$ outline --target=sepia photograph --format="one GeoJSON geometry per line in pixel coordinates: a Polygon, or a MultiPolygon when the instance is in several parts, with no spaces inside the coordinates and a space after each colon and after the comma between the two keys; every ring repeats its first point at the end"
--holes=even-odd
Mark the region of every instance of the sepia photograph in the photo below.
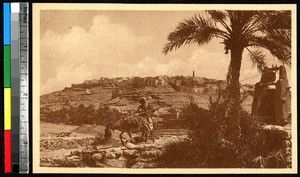
{"type": "Polygon", "coordinates": [[[33,150],[33,172],[38,173],[234,173],[297,173],[297,137],[296,26],[296,6],[283,4],[271,5],[201,5],[167,4],[163,5],[135,4],[43,4],[33,4],[33,150]]]}

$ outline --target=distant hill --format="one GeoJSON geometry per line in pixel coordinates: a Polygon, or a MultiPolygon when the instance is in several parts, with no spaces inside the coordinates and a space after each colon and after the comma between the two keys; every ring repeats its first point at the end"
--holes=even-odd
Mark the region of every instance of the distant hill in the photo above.
{"type": "MultiPolygon", "coordinates": [[[[88,105],[92,105],[96,107],[103,106],[108,106],[112,108],[115,108],[121,111],[130,110],[136,110],[139,104],[140,97],[147,97],[147,102],[155,107],[159,107],[162,112],[165,109],[182,107],[188,104],[191,96],[194,97],[199,106],[206,107],[209,96],[217,95],[218,91],[226,88],[226,82],[222,80],[210,79],[202,77],[176,76],[158,76],[156,77],[130,77],[104,78],[89,80],[87,80],[80,84],[72,84],[71,87],[67,87],[62,90],[43,95],[41,95],[41,108],[46,108],[52,110],[57,110],[64,107],[77,106],[81,104],[88,106],[88,105]]],[[[245,92],[249,95],[244,104],[245,109],[249,111],[251,110],[253,88],[253,85],[243,85],[241,91],[245,92]]]]}

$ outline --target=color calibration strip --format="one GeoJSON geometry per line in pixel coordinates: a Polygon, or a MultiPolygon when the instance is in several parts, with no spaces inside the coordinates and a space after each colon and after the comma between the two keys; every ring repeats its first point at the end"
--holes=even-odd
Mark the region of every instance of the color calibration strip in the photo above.
{"type": "Polygon", "coordinates": [[[11,3],[11,88],[12,100],[11,105],[12,105],[11,109],[12,113],[11,130],[11,135],[12,135],[11,139],[12,143],[12,173],[19,173],[19,138],[20,130],[19,126],[20,118],[19,106],[20,102],[19,100],[20,90],[20,74],[19,69],[20,55],[19,57],[20,44],[19,40],[20,36],[20,23],[19,21],[20,3],[11,3]]]}
{"type": "Polygon", "coordinates": [[[29,48],[28,19],[28,3],[3,3],[3,12],[4,22],[3,24],[4,30],[4,103],[4,166],[5,164],[4,172],[7,173],[17,172],[22,173],[29,173],[29,122],[28,118],[29,112],[29,95],[28,91],[29,87],[28,68],[29,61],[28,60],[29,53],[28,52],[29,48]]]}
{"type": "Polygon", "coordinates": [[[19,149],[20,147],[19,156],[19,173],[29,173],[29,77],[28,79],[29,73],[29,49],[28,16],[28,3],[20,3],[20,60],[19,70],[20,74],[20,100],[20,137],[19,149]]]}
{"type": "Polygon", "coordinates": [[[12,169],[11,146],[11,52],[11,23],[10,25],[11,19],[11,15],[10,17],[11,10],[10,3],[3,3],[3,15],[4,21],[3,25],[4,29],[3,33],[4,35],[4,85],[4,172],[7,173],[11,173],[12,169]]]}

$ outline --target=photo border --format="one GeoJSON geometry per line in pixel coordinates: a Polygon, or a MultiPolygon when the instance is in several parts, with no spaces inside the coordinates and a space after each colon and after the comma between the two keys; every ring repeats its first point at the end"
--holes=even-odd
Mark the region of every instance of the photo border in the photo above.
{"type": "Polygon", "coordinates": [[[104,4],[86,3],[77,3],[73,4],[67,3],[32,3],[32,87],[32,157],[32,165],[33,173],[99,173],[108,174],[108,173],[123,174],[207,174],[250,174],[254,173],[269,174],[277,173],[278,174],[293,174],[298,172],[298,166],[297,162],[298,158],[297,150],[297,83],[296,38],[297,25],[296,12],[296,4],[213,4],[132,4],[108,3],[104,4]],[[291,105],[292,121],[292,168],[270,168],[266,169],[254,168],[155,168],[151,169],[147,168],[141,169],[119,168],[104,168],[100,167],[96,168],[64,167],[40,167],[40,10],[112,10],[159,11],[185,11],[189,10],[193,11],[200,10],[292,10],[292,58],[291,79],[290,83],[292,90],[292,101],[291,105]]]}

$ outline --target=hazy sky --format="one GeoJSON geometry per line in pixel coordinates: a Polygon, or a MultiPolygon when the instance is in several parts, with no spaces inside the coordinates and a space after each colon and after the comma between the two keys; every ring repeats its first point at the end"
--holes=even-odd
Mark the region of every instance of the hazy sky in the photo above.
{"type": "MultiPolygon", "coordinates": [[[[101,77],[136,76],[179,75],[192,75],[193,69],[197,76],[219,79],[224,79],[227,72],[230,57],[229,54],[225,55],[224,47],[218,40],[214,40],[210,43],[200,47],[196,45],[188,45],[166,55],[162,55],[162,49],[167,40],[167,35],[184,19],[191,17],[198,12],[188,11],[165,12],[151,11],[97,11],[91,10],[87,11],[53,10],[43,10],[40,14],[41,64],[41,94],[57,91],[74,83],[81,83],[85,80],[90,79],[96,79],[101,77]]],[[[248,53],[244,51],[240,80],[259,74],[248,58],[248,53]]],[[[242,83],[256,83],[261,77],[257,77],[247,80],[242,83]]],[[[271,60],[268,60],[269,65],[277,63],[275,58],[267,54],[271,60]]]]}

